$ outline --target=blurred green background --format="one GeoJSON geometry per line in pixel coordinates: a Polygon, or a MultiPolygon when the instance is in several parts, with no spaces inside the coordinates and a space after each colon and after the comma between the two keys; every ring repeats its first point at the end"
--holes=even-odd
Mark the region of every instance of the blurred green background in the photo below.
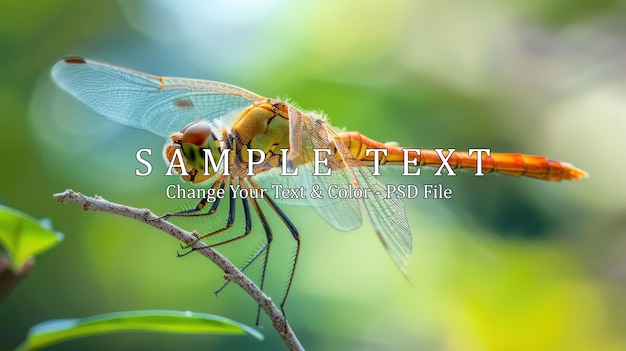
{"type": "MultiPolygon", "coordinates": [[[[117,126],[97,117],[50,82],[49,69],[61,56],[82,55],[156,74],[226,81],[269,97],[291,98],[305,109],[323,110],[335,126],[358,131],[376,139],[414,147],[488,147],[495,151],[540,154],[571,163],[591,173],[591,178],[576,182],[554,183],[503,176],[475,177],[465,172],[456,177],[433,177],[428,169],[416,178],[389,177],[388,181],[414,184],[441,183],[454,190],[453,200],[405,200],[414,239],[408,284],[381,247],[369,224],[351,233],[336,232],[309,208],[283,208],[303,234],[303,247],[296,278],[287,307],[288,319],[305,347],[312,350],[625,350],[626,346],[626,164],[620,155],[626,143],[626,7],[619,1],[419,1],[399,0],[364,3],[356,1],[64,1],[1,2],[0,9],[0,87],[2,163],[0,202],[37,217],[49,217],[66,238],[62,244],[38,258],[34,271],[0,305],[0,350],[15,348],[31,325],[48,319],[80,317],[115,311],[143,309],[179,309],[218,314],[253,325],[257,306],[234,285],[215,297],[212,291],[222,284],[222,273],[199,255],[176,258],[177,241],[143,224],[104,213],[84,212],[77,204],[60,205],[51,195],[67,188],[160,213],[187,206],[190,202],[166,200],[164,188],[176,179],[160,176],[166,169],[158,155],[165,141],[146,132],[117,126]],[[151,177],[135,177],[135,151],[144,147],[153,148],[155,171],[151,177]]],[[[262,317],[263,343],[248,337],[163,335],[134,333],[76,340],[50,348],[54,350],[113,349],[283,349],[283,344],[267,319],[262,317]]],[[[293,239],[274,217],[275,238],[266,290],[277,300],[281,297],[293,248],[293,239]]],[[[264,238],[258,228],[247,241],[219,249],[239,265],[264,238]]],[[[213,224],[181,221],[189,228],[202,228],[213,224]]]]}

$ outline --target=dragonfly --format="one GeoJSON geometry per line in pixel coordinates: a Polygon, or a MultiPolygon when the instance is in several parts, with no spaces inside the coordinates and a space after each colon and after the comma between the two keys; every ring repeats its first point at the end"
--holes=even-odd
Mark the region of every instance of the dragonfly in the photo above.
{"type": "MultiPolygon", "coordinates": [[[[567,163],[532,155],[504,153],[492,153],[478,161],[479,153],[423,150],[406,152],[396,144],[379,142],[358,132],[344,132],[332,127],[322,113],[302,110],[288,102],[265,97],[231,84],[207,80],[158,76],[82,57],[67,57],[54,64],[51,77],[63,89],[86,105],[95,113],[115,123],[148,131],[167,139],[164,151],[165,162],[171,162],[176,155],[182,156],[183,164],[177,170],[184,182],[202,184],[211,189],[227,189],[231,186],[264,193],[261,198],[243,197],[239,199],[243,205],[245,227],[243,231],[211,245],[221,245],[246,237],[251,233],[253,215],[260,219],[266,240],[241,270],[260,257],[264,256],[260,284],[262,290],[273,236],[273,232],[261,205],[262,200],[284,224],[295,241],[295,253],[289,272],[287,287],[280,304],[282,313],[293,282],[301,247],[301,234],[278,204],[313,207],[332,227],[342,231],[350,231],[362,226],[363,216],[368,219],[381,243],[403,275],[407,275],[408,259],[412,249],[412,238],[403,202],[398,196],[385,192],[386,186],[371,170],[376,165],[401,165],[408,155],[418,167],[436,167],[446,163],[452,169],[462,168],[551,181],[574,180],[587,177],[587,173],[567,163]],[[332,186],[359,189],[370,189],[367,197],[315,198],[303,196],[270,196],[272,184],[291,189],[300,187],[326,189],[332,186]],[[229,159],[212,172],[204,172],[207,154],[217,160],[225,150],[229,159]],[[329,150],[325,163],[317,162],[316,149],[329,150]],[[297,176],[286,176],[281,173],[284,169],[299,170],[297,176]],[[368,149],[384,150],[382,154],[368,153],[368,149]],[[315,169],[320,173],[331,173],[327,176],[315,176],[315,169]]],[[[207,216],[215,213],[221,203],[220,198],[214,200],[207,212],[208,199],[202,198],[194,208],[166,214],[165,219],[174,216],[207,216]]],[[[220,229],[199,235],[196,240],[213,238],[231,229],[236,217],[236,198],[230,195],[228,220],[220,229]]]]}

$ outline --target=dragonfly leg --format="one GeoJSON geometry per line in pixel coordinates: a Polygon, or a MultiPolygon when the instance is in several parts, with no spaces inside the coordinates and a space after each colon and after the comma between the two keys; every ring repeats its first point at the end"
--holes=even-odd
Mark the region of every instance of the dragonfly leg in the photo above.
{"type": "MultiPolygon", "coordinates": [[[[236,198],[231,194],[229,204],[229,213],[227,221],[223,227],[212,232],[201,236],[197,236],[195,240],[185,244],[180,244],[184,248],[188,248],[191,246],[204,239],[215,236],[228,230],[233,226],[236,216],[236,198]]],[[[208,245],[211,247],[221,245],[240,239],[248,235],[251,230],[251,223],[247,201],[247,199],[243,199],[243,205],[246,218],[246,226],[243,233],[232,238],[211,244],[208,245]]],[[[217,199],[208,214],[201,214],[204,215],[209,215],[214,213],[217,209],[216,203],[219,204],[217,199]]],[[[191,247],[190,251],[177,255],[180,257],[185,256],[197,249],[191,247]]]]}
{"type": "MultiPolygon", "coordinates": [[[[263,263],[260,284],[260,288],[263,292],[269,254],[269,251],[273,237],[272,231],[266,218],[256,199],[251,199],[253,207],[263,226],[266,236],[266,243],[256,251],[248,261],[241,267],[240,271],[243,272],[264,253],[265,257],[263,263]]],[[[247,199],[243,199],[245,216],[246,216],[246,225],[251,227],[251,219],[247,199]]],[[[230,280],[226,280],[223,285],[213,292],[217,295],[230,283],[230,280]]],[[[259,324],[260,312],[260,306],[257,306],[256,326],[259,324]]]]}
{"type": "MultiPolygon", "coordinates": [[[[251,233],[252,226],[251,225],[251,219],[248,200],[247,198],[243,198],[242,201],[244,211],[245,223],[245,228],[243,233],[235,236],[231,238],[215,243],[209,245],[209,247],[214,247],[233,242],[240,239],[245,237],[251,233]]],[[[232,227],[235,216],[235,212],[234,210],[235,206],[235,202],[234,198],[231,198],[231,212],[229,215],[229,220],[225,228],[206,235],[199,240],[201,240],[208,237],[213,236],[232,227]]]]}
{"type": "Polygon", "coordinates": [[[266,201],[269,205],[283,222],[287,226],[296,242],[296,248],[291,265],[287,286],[284,293],[280,306],[281,311],[283,314],[285,331],[286,333],[286,325],[287,321],[284,308],[289,293],[294,279],[295,275],[296,268],[299,257],[301,246],[301,238],[299,233],[297,229],[282,210],[276,204],[270,197],[265,197],[266,201]]]}
{"type": "MultiPolygon", "coordinates": [[[[256,199],[253,199],[253,205],[260,218],[263,225],[266,236],[265,250],[263,246],[259,252],[265,251],[264,257],[264,261],[262,267],[262,271],[260,281],[260,288],[263,292],[269,257],[270,245],[273,239],[273,235],[271,229],[256,199]]],[[[261,306],[257,306],[257,310],[256,325],[259,325],[260,312],[261,306]]]]}
{"type": "MultiPolygon", "coordinates": [[[[199,212],[202,211],[208,202],[207,197],[203,197],[196,205],[194,208],[173,212],[169,212],[159,217],[159,219],[167,219],[171,217],[187,217],[206,216],[214,214],[219,206],[221,197],[216,198],[208,212],[204,213],[199,212]]],[[[218,189],[216,188],[224,189],[226,183],[221,175],[214,183],[211,187],[211,189],[218,189]]]]}

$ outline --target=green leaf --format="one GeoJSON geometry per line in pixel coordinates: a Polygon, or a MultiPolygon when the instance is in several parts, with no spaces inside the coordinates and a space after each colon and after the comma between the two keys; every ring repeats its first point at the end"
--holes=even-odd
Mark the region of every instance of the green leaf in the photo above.
{"type": "Polygon", "coordinates": [[[115,332],[140,331],[192,334],[242,334],[246,333],[258,339],[263,340],[262,334],[248,326],[217,315],[179,311],[163,310],[145,310],[139,311],[117,312],[76,319],[53,320],[44,322],[34,326],[28,332],[27,340],[19,346],[17,350],[35,350],[67,340],[102,334],[110,334],[115,332]]]}
{"type": "Polygon", "coordinates": [[[49,249],[63,240],[63,235],[51,229],[50,222],[47,218],[40,221],[14,209],[0,205],[0,242],[7,252],[11,260],[11,267],[14,272],[18,272],[21,268],[25,261],[33,256],[49,249]]]}

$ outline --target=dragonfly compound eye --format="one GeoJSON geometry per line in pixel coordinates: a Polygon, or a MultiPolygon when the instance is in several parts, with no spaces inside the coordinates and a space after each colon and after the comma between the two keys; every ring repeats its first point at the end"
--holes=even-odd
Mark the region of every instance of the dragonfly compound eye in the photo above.
{"type": "Polygon", "coordinates": [[[205,160],[204,150],[208,150],[216,161],[220,158],[220,143],[213,132],[210,124],[204,121],[196,121],[184,128],[182,132],[182,144],[183,154],[189,164],[190,165],[197,170],[202,170],[206,167],[204,164],[205,160]]]}
{"type": "Polygon", "coordinates": [[[207,122],[203,121],[196,121],[185,127],[182,131],[182,144],[191,144],[200,147],[204,147],[213,133],[211,127],[207,122]]]}

